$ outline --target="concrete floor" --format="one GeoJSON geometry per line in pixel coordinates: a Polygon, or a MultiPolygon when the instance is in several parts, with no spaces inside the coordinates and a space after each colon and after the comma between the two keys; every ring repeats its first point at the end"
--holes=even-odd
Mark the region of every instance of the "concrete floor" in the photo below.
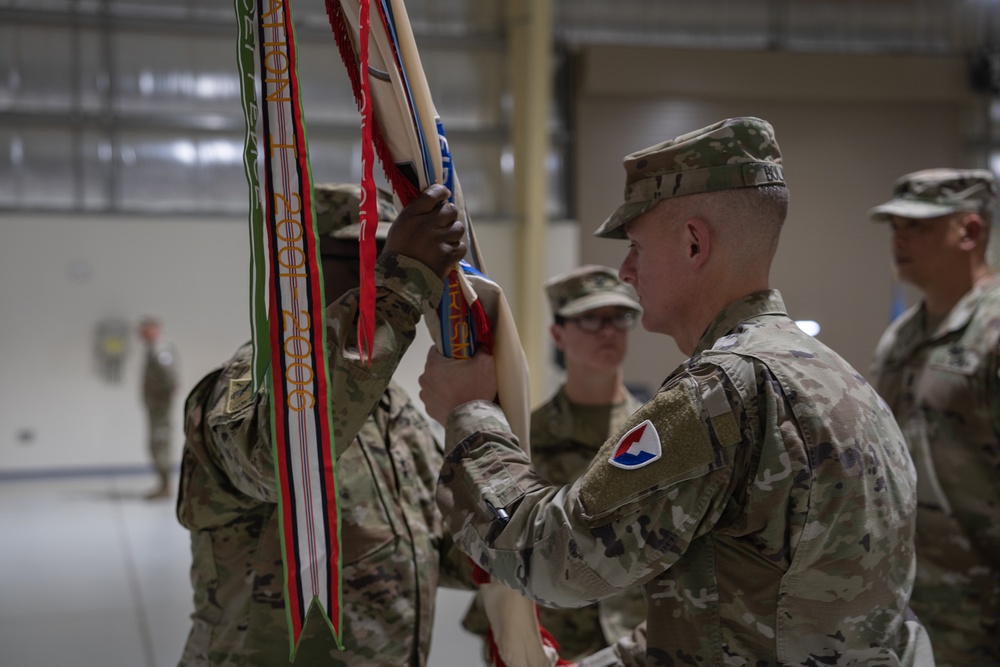
{"type": "MultiPolygon", "coordinates": [[[[52,665],[76,665],[82,667],[175,667],[188,634],[191,597],[188,570],[190,562],[188,532],[176,522],[173,499],[151,502],[142,497],[155,484],[151,473],[0,481],[0,667],[48,667],[52,665]]],[[[439,594],[434,640],[428,667],[463,667],[480,664],[479,641],[458,626],[471,593],[442,590],[439,594]]]]}

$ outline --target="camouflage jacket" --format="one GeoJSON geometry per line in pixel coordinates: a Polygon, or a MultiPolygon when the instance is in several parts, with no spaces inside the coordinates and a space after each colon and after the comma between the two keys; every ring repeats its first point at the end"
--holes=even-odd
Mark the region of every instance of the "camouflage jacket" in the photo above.
{"type": "Polygon", "coordinates": [[[176,363],[177,355],[172,345],[158,340],[156,343],[146,346],[146,355],[142,381],[144,404],[151,409],[162,408],[168,410],[178,383],[176,363]]]}
{"type": "Polygon", "coordinates": [[[707,329],[693,357],[671,374],[656,395],[627,420],[574,485],[553,488],[533,471],[496,407],[481,400],[462,405],[448,416],[445,463],[439,481],[438,502],[460,546],[495,577],[545,605],[580,606],[635,586],[644,586],[648,607],[647,665],[933,665],[926,634],[907,609],[914,571],[915,470],[890,410],[858,373],[828,348],[800,331],[786,315],[778,292],[758,292],[730,304],[707,329]],[[660,455],[631,470],[618,467],[630,442],[660,455]],[[508,521],[492,509],[505,508],[508,521]]]}
{"type": "MultiPolygon", "coordinates": [[[[561,388],[551,400],[532,412],[530,438],[532,463],[537,473],[553,484],[570,484],[584,472],[603,444],[642,403],[627,392],[623,402],[601,406],[581,405],[570,402],[561,388]]],[[[539,607],[541,625],[552,634],[559,644],[561,657],[572,661],[596,652],[630,634],[633,628],[645,619],[645,603],[641,589],[636,588],[601,601],[594,605],[572,610],[539,607]]],[[[477,596],[463,620],[463,628],[484,636],[488,629],[488,620],[477,596]]]]}
{"type": "MultiPolygon", "coordinates": [[[[340,416],[338,440],[356,422],[361,431],[336,447],[341,511],[343,653],[337,649],[331,634],[316,615],[307,623],[294,665],[331,667],[423,666],[428,653],[437,585],[469,585],[468,560],[446,539],[434,500],[435,476],[441,461],[440,447],[402,389],[379,376],[402,357],[421,313],[420,300],[407,292],[403,275],[389,289],[380,281],[376,361],[350,377],[368,380],[333,390],[334,413],[340,416]],[[345,412],[360,411],[346,420],[345,412]]],[[[251,349],[248,343],[220,369],[205,377],[189,395],[185,408],[185,441],[177,511],[179,520],[191,533],[193,562],[191,576],[194,593],[193,623],[180,666],[271,667],[288,663],[289,645],[284,605],[283,576],[269,420],[270,407],[266,391],[251,391],[251,349]]],[[[353,321],[356,291],[328,309],[329,322],[353,321]]],[[[331,347],[349,359],[338,337],[330,331],[331,347]]],[[[440,280],[436,290],[422,292],[425,297],[440,297],[440,280]]],[[[335,374],[347,372],[338,359],[335,374]]],[[[336,329],[353,335],[353,327],[336,329]]]]}
{"type": "Polygon", "coordinates": [[[917,545],[917,576],[911,606],[928,628],[939,664],[1000,665],[1000,374],[1000,277],[994,277],[966,294],[930,336],[925,331],[923,305],[916,306],[891,325],[878,345],[871,375],[873,384],[890,405],[903,431],[917,467],[918,482],[917,545]]]}

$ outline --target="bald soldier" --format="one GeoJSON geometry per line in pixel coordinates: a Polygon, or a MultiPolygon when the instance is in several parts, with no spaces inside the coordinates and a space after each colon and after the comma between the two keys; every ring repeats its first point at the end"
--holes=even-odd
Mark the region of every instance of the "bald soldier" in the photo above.
{"type": "MultiPolygon", "coordinates": [[[[669,374],[661,388],[605,444],[583,476],[570,486],[552,486],[537,476],[492,400],[495,386],[492,360],[484,354],[458,365],[430,355],[420,391],[432,416],[447,422],[446,454],[437,499],[460,546],[497,579],[546,605],[580,606],[636,586],[644,587],[648,606],[647,665],[933,665],[926,634],[907,609],[914,572],[915,471],[901,434],[886,405],[858,373],[829,348],[797,329],[768,276],[789,201],[773,127],[757,118],[734,117],[625,157],[625,201],[596,232],[599,237],[629,239],[629,250],[619,274],[638,291],[644,328],[671,336],[689,359],[669,374]]],[[[632,656],[620,654],[620,663],[634,664],[632,656]]]]}
{"type": "Polygon", "coordinates": [[[939,665],[1000,665],[1000,374],[1000,280],[987,263],[986,255],[997,190],[993,173],[985,170],[931,169],[905,175],[896,181],[893,199],[871,210],[871,220],[891,225],[893,259],[900,279],[920,289],[922,300],[890,325],[879,343],[871,371],[872,383],[891,407],[903,431],[917,467],[918,510],[916,527],[917,573],[911,605],[928,629],[939,665]]]}
{"type": "MultiPolygon", "coordinates": [[[[441,277],[464,254],[463,231],[452,205],[442,203],[448,191],[439,185],[428,189],[391,225],[380,223],[375,237],[382,252],[377,261],[377,309],[374,359],[370,368],[358,359],[355,322],[358,280],[359,186],[331,185],[314,188],[324,278],[332,373],[331,403],[334,417],[341,513],[343,652],[339,651],[328,628],[315,615],[306,624],[294,665],[312,667],[420,667],[428,656],[437,585],[472,585],[467,557],[450,547],[433,497],[442,451],[402,388],[389,379],[410,341],[425,304],[438,304],[443,289],[441,277]]],[[[254,393],[251,382],[252,348],[247,343],[235,356],[200,382],[187,399],[185,443],[177,512],[180,522],[191,531],[195,612],[180,666],[274,667],[288,663],[289,648],[268,396],[265,387],[254,393]]],[[[391,221],[396,217],[390,201],[379,200],[380,220],[391,221]]]]}
{"type": "MultiPolygon", "coordinates": [[[[571,484],[584,472],[603,444],[641,404],[624,386],[622,365],[628,349],[628,333],[636,325],[641,309],[632,288],[620,280],[615,270],[604,266],[586,265],[554,277],[544,285],[553,317],[550,334],[563,359],[566,372],[565,381],[553,397],[532,412],[530,433],[531,459],[536,472],[552,484],[571,484]]],[[[628,636],[645,618],[645,602],[640,589],[636,588],[579,609],[538,608],[540,623],[558,642],[562,659],[574,660],[590,655],[628,636]]],[[[490,627],[478,596],[463,620],[463,628],[484,636],[490,627]]]]}

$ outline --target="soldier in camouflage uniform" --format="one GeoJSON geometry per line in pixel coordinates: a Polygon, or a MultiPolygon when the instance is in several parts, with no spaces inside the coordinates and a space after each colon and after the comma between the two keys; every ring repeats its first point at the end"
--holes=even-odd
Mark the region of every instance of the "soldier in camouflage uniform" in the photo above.
{"type": "Polygon", "coordinates": [[[158,486],[145,497],[151,500],[170,497],[170,450],[172,430],[170,420],[173,398],[178,383],[177,356],[173,346],[161,338],[161,322],[156,318],[148,316],[142,319],[138,328],[139,337],[145,342],[146,354],[143,375],[143,401],[147,412],[149,449],[158,480],[158,486]]]}
{"type": "MultiPolygon", "coordinates": [[[[620,280],[614,269],[589,264],[553,278],[545,286],[554,321],[550,329],[553,340],[565,363],[565,382],[551,399],[532,413],[530,437],[532,463],[537,473],[554,485],[571,484],[584,472],[602,445],[641,404],[626,388],[623,381],[622,363],[627,351],[628,332],[636,323],[641,310],[632,288],[620,280]]],[[[636,588],[580,609],[538,608],[541,625],[559,642],[561,658],[575,660],[596,652],[626,636],[645,619],[645,604],[641,589],[636,588]]],[[[463,620],[463,626],[471,632],[484,636],[490,626],[478,595],[463,620]]]]}
{"type": "Polygon", "coordinates": [[[930,169],[902,176],[895,184],[893,200],[871,210],[871,219],[892,224],[892,250],[899,277],[920,289],[924,299],[890,325],[878,345],[871,373],[872,383],[889,404],[901,426],[917,468],[917,574],[911,605],[930,633],[939,665],[1000,665],[1000,375],[1000,281],[985,260],[996,190],[993,173],[985,170],[930,169]]]}
{"type": "MultiPolygon", "coordinates": [[[[389,380],[413,335],[425,304],[439,302],[443,287],[441,276],[464,254],[463,229],[451,204],[440,206],[447,189],[434,185],[400,215],[377,262],[377,312],[374,357],[371,368],[359,360],[355,334],[358,295],[356,288],[337,298],[358,280],[358,186],[317,186],[315,197],[323,258],[328,330],[333,370],[331,393],[334,418],[341,514],[343,651],[337,649],[331,633],[315,614],[306,624],[294,664],[299,666],[352,667],[423,666],[428,656],[437,585],[471,583],[468,560],[445,535],[434,499],[435,476],[441,462],[442,450],[402,388],[389,380]]],[[[265,388],[254,392],[251,382],[252,347],[247,343],[226,364],[201,380],[186,401],[186,438],[177,511],[180,523],[191,531],[195,612],[180,666],[273,667],[288,663],[289,647],[268,398],[265,388]]],[[[380,201],[380,217],[387,221],[396,217],[390,202],[380,201]]],[[[376,239],[384,239],[389,225],[380,223],[376,239]]]]}
{"type": "MultiPolygon", "coordinates": [[[[828,347],[800,331],[787,314],[779,293],[769,288],[769,270],[787,208],[787,191],[772,127],[760,119],[735,117],[626,157],[625,202],[595,234],[631,241],[619,275],[638,290],[644,328],[670,335],[690,358],[669,374],[659,391],[608,440],[586,472],[572,486],[551,486],[535,473],[492,400],[495,370],[486,354],[449,366],[430,356],[420,391],[431,415],[447,422],[446,461],[439,479],[438,502],[458,544],[492,575],[545,605],[577,606],[643,585],[648,606],[647,665],[929,665],[934,663],[926,633],[907,608],[914,574],[915,469],[890,411],[863,377],[828,347]]],[[[633,646],[622,646],[609,664],[634,664],[633,646]]]]}

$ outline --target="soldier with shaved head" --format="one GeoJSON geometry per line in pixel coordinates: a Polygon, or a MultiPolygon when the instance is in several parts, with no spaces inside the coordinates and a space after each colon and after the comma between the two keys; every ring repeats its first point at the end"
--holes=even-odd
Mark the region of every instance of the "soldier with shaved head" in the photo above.
{"type": "Polygon", "coordinates": [[[891,411],[862,376],[833,351],[801,331],[787,313],[780,294],[769,286],[769,272],[787,210],[788,193],[773,127],[761,119],[746,117],[725,120],[625,157],[625,201],[596,232],[597,236],[628,240],[628,253],[618,273],[637,290],[645,329],[670,335],[689,359],[668,374],[657,394],[634,413],[606,443],[583,475],[571,485],[553,486],[536,475],[494,403],[493,364],[482,354],[458,366],[430,356],[420,392],[431,415],[447,424],[447,443],[437,500],[458,543],[495,578],[546,605],[580,606],[637,586],[644,587],[648,608],[644,656],[637,642],[621,647],[598,664],[697,665],[933,665],[926,632],[908,610],[914,571],[915,470],[891,411]]]}

